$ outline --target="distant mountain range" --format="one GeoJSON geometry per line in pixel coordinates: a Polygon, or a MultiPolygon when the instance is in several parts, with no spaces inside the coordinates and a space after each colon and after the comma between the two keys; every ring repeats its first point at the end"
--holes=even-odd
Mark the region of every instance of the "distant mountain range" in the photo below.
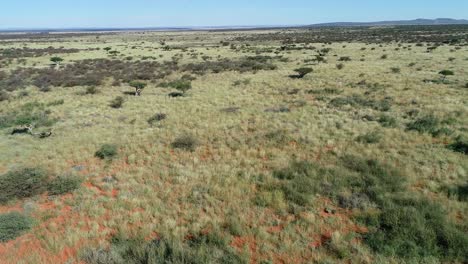
{"type": "Polygon", "coordinates": [[[341,22],[323,23],[308,25],[304,27],[341,27],[364,26],[386,26],[409,25],[468,25],[468,20],[462,19],[440,18],[435,19],[426,19],[404,20],[389,21],[367,22],[341,22]]]}
{"type": "Polygon", "coordinates": [[[19,29],[21,28],[0,29],[0,33],[51,33],[74,32],[113,32],[136,31],[186,31],[209,30],[243,30],[266,29],[295,28],[342,27],[376,26],[386,26],[409,25],[468,25],[468,20],[464,19],[438,18],[436,19],[426,19],[404,20],[390,21],[368,22],[341,22],[323,23],[307,25],[285,25],[267,26],[269,25],[261,26],[257,25],[247,26],[229,26],[185,27],[152,27],[130,28],[56,28],[52,29],[42,28],[44,29],[37,28],[25,29],[27,28],[19,29]]]}

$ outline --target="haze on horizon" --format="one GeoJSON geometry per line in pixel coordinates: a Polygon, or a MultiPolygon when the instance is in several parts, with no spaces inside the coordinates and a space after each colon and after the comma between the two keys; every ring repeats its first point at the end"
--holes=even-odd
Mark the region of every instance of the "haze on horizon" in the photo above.
{"type": "Polygon", "coordinates": [[[467,18],[468,1],[449,0],[445,1],[433,0],[399,0],[387,1],[361,0],[352,1],[344,0],[331,0],[327,1],[309,0],[292,0],[288,1],[276,0],[242,0],[223,2],[212,0],[202,0],[198,1],[184,0],[165,1],[155,0],[104,0],[96,1],[88,0],[76,1],[44,0],[40,1],[32,0],[18,0],[3,3],[0,12],[0,28],[85,28],[108,27],[116,28],[141,27],[161,27],[255,25],[303,25],[307,24],[344,21],[349,22],[361,22],[391,20],[402,20],[420,18],[438,18],[443,17],[460,19],[467,18]]]}

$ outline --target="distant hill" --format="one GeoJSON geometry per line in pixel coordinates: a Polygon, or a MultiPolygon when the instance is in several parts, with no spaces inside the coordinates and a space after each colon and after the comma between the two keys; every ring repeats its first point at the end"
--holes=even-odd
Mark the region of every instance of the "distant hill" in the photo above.
{"type": "Polygon", "coordinates": [[[305,27],[341,27],[364,26],[386,26],[409,25],[468,25],[468,20],[462,19],[458,20],[449,18],[438,18],[436,19],[425,19],[405,20],[389,21],[367,22],[339,22],[327,23],[313,24],[305,27]]]}

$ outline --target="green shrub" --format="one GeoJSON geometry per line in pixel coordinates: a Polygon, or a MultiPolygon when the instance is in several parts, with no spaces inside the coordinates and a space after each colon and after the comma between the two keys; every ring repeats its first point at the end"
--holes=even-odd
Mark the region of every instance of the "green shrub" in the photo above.
{"type": "Polygon", "coordinates": [[[371,144],[377,143],[381,140],[382,136],[378,131],[374,131],[358,136],[356,139],[357,142],[371,144]]]}
{"type": "Polygon", "coordinates": [[[336,65],[336,67],[339,71],[340,70],[344,68],[344,64],[342,63],[340,63],[336,65]]]}
{"type": "Polygon", "coordinates": [[[44,104],[36,102],[33,102],[25,104],[16,110],[10,111],[4,114],[0,114],[0,128],[6,128],[34,124],[35,128],[42,127],[48,127],[53,125],[57,120],[49,117],[50,111],[46,109],[44,104]]]}
{"type": "Polygon", "coordinates": [[[31,197],[39,194],[45,191],[47,183],[48,177],[45,171],[37,168],[24,168],[8,172],[0,176],[0,203],[5,203],[11,200],[31,197]]]}
{"type": "Polygon", "coordinates": [[[95,87],[97,86],[88,86],[85,91],[85,94],[92,95],[97,94],[99,92],[97,88],[95,87]]]}
{"type": "Polygon", "coordinates": [[[407,125],[407,130],[414,131],[416,131],[420,133],[428,133],[433,135],[436,134],[439,129],[439,125],[440,123],[439,119],[432,115],[426,115],[412,122],[407,125]]]}
{"type": "Polygon", "coordinates": [[[32,220],[28,217],[20,213],[16,212],[13,212],[5,214],[0,214],[0,242],[3,243],[16,238],[20,236],[30,229],[32,225],[32,220]]]}
{"type": "Polygon", "coordinates": [[[468,201],[468,183],[464,184],[463,184],[455,186],[444,187],[443,190],[444,191],[446,192],[448,197],[451,198],[455,198],[459,200],[460,201],[468,201]]]}
{"type": "Polygon", "coordinates": [[[456,152],[458,152],[467,155],[468,153],[468,140],[462,137],[457,137],[455,141],[456,142],[454,142],[448,146],[448,148],[456,152]]]}
{"type": "Polygon", "coordinates": [[[383,127],[392,128],[396,127],[397,126],[397,122],[395,118],[387,115],[381,115],[378,120],[378,121],[383,127]]]}
{"type": "Polygon", "coordinates": [[[465,232],[452,223],[447,220],[445,211],[440,206],[425,199],[398,197],[394,197],[393,199],[381,204],[380,214],[368,216],[365,221],[370,228],[370,232],[364,236],[366,244],[370,246],[373,250],[379,253],[390,256],[397,256],[406,259],[418,260],[431,257],[440,258],[450,262],[465,261],[468,257],[468,238],[465,232]]]}
{"type": "Polygon", "coordinates": [[[111,159],[115,157],[118,153],[118,148],[116,145],[112,144],[103,144],[100,149],[95,152],[95,156],[101,159],[111,159]]]}
{"type": "Polygon", "coordinates": [[[125,263],[132,264],[149,263],[153,264],[184,263],[202,264],[203,263],[229,263],[233,264],[248,263],[247,259],[234,251],[228,244],[226,240],[217,233],[210,233],[206,234],[200,234],[192,236],[188,241],[184,242],[174,239],[161,238],[148,242],[140,238],[130,239],[122,238],[117,236],[113,238],[109,249],[88,249],[81,254],[81,258],[87,263],[92,264],[125,263]]]}
{"type": "Polygon", "coordinates": [[[50,195],[60,195],[64,194],[69,193],[79,188],[82,182],[82,179],[78,177],[70,176],[60,176],[50,181],[47,187],[47,190],[50,195]]]}
{"type": "Polygon", "coordinates": [[[398,67],[392,67],[391,69],[392,73],[395,73],[396,74],[401,72],[401,69],[398,67]]]}
{"type": "Polygon", "coordinates": [[[47,106],[54,106],[63,105],[65,101],[63,100],[65,99],[60,99],[58,100],[57,100],[47,103],[47,106]]]}
{"type": "Polygon", "coordinates": [[[186,80],[177,80],[179,81],[174,81],[168,84],[168,86],[173,88],[179,91],[184,94],[189,90],[192,88],[191,82],[186,80]]]}
{"type": "Polygon", "coordinates": [[[182,149],[188,151],[194,151],[198,144],[197,140],[192,136],[190,135],[183,135],[178,137],[171,143],[171,147],[177,149],[182,149]]]}
{"type": "Polygon", "coordinates": [[[117,97],[113,99],[110,103],[110,106],[113,108],[120,108],[122,107],[124,102],[124,98],[121,96],[117,96],[117,97]]]}

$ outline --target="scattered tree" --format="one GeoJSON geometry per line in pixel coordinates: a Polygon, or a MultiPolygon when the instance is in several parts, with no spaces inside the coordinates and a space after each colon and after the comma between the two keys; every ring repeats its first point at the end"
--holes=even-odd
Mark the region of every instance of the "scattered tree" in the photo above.
{"type": "Polygon", "coordinates": [[[454,72],[450,70],[443,70],[438,73],[441,75],[443,81],[445,80],[447,76],[453,76],[454,74],[454,72]]]}
{"type": "Polygon", "coordinates": [[[57,69],[60,65],[60,64],[63,60],[63,58],[59,57],[53,57],[49,60],[52,62],[56,65],[57,69]]]}
{"type": "Polygon", "coordinates": [[[129,83],[130,86],[134,88],[135,88],[135,96],[141,96],[142,89],[143,90],[147,85],[146,83],[139,81],[133,81],[129,83]]]}
{"type": "Polygon", "coordinates": [[[294,78],[299,78],[299,79],[303,78],[308,74],[314,71],[313,70],[312,68],[303,67],[301,68],[300,68],[293,70],[298,74],[296,75],[291,76],[294,78]]]}

